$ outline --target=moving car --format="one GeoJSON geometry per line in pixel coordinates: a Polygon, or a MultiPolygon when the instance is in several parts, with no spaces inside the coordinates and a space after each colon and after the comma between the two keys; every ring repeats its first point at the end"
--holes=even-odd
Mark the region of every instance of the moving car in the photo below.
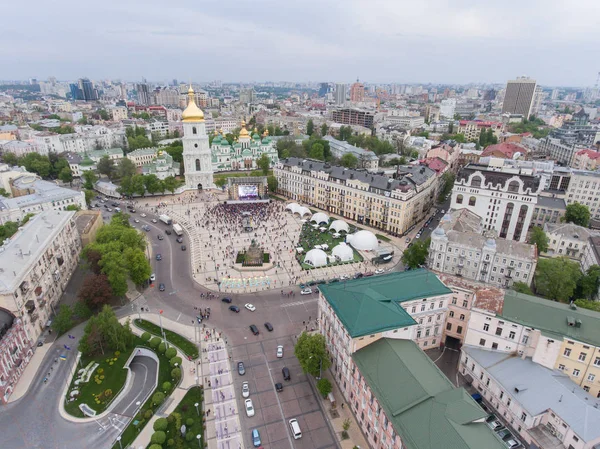
{"type": "Polygon", "coordinates": [[[160,253],[156,255],[156,260],[158,261],[162,260],[162,257],[160,253]]]}
{"type": "Polygon", "coordinates": [[[284,380],[289,381],[291,380],[291,376],[288,368],[287,367],[283,367],[282,370],[282,372],[284,380]]]}
{"type": "Polygon", "coordinates": [[[256,325],[250,325],[249,327],[254,336],[259,335],[259,331],[256,325]]]}
{"type": "Polygon", "coordinates": [[[383,269],[377,269],[376,271],[375,269],[375,274],[380,274],[384,273],[385,270],[383,269]]]}
{"type": "Polygon", "coordinates": [[[275,383],[275,387],[277,392],[279,392],[283,391],[283,384],[281,383],[275,383]]]}
{"type": "Polygon", "coordinates": [[[284,349],[283,345],[278,345],[277,348],[276,354],[277,358],[282,358],[283,356],[284,349]]]}
{"type": "Polygon", "coordinates": [[[160,234],[157,236],[158,240],[163,240],[164,239],[163,235],[160,234]]]}
{"type": "Polygon", "coordinates": [[[238,306],[232,305],[229,307],[229,311],[230,310],[234,312],[239,313],[240,309],[238,306]]]}
{"type": "Polygon", "coordinates": [[[261,441],[259,432],[257,429],[253,429],[251,434],[254,447],[258,447],[261,446],[261,441]]]}
{"type": "Polygon", "coordinates": [[[232,301],[232,299],[227,297],[225,297],[221,299],[221,301],[227,303],[231,303],[232,301]]]}
{"type": "Polygon", "coordinates": [[[238,374],[241,375],[245,375],[245,370],[244,363],[240,361],[239,363],[238,361],[238,374]]]}
{"type": "Polygon", "coordinates": [[[150,277],[150,281],[152,282],[156,280],[156,276],[153,272],[150,277]]]}
{"type": "Polygon", "coordinates": [[[155,219],[150,220],[153,222],[151,223],[157,223],[157,220],[155,219]]]}
{"type": "Polygon", "coordinates": [[[159,291],[165,291],[165,285],[164,283],[160,283],[159,286],[159,291]]]}
{"type": "Polygon", "coordinates": [[[186,246],[185,245],[181,245],[181,249],[182,251],[186,251],[186,246]]]}
{"type": "Polygon", "coordinates": [[[242,395],[244,398],[248,398],[250,393],[249,390],[249,385],[248,381],[244,381],[242,384],[242,395]]]}
{"type": "Polygon", "coordinates": [[[309,288],[307,288],[300,291],[301,295],[308,295],[312,294],[312,290],[309,288]]]}
{"type": "Polygon", "coordinates": [[[144,213],[140,214],[141,217],[145,218],[147,215],[144,213]]]}
{"type": "Polygon", "coordinates": [[[264,325],[266,329],[270,332],[273,331],[273,327],[271,323],[267,322],[265,322],[264,325]]]}
{"type": "Polygon", "coordinates": [[[250,303],[246,303],[248,304],[245,304],[245,308],[250,311],[254,312],[256,309],[256,307],[250,303]]]}
{"type": "Polygon", "coordinates": [[[248,417],[250,417],[254,416],[255,412],[253,406],[252,400],[250,399],[246,399],[245,402],[246,413],[248,417]]]}
{"type": "Polygon", "coordinates": [[[183,241],[183,237],[179,236],[179,238],[178,236],[176,240],[178,243],[182,243],[183,241]]]}
{"type": "Polygon", "coordinates": [[[134,220],[135,223],[139,223],[140,221],[137,219],[134,220]]]}

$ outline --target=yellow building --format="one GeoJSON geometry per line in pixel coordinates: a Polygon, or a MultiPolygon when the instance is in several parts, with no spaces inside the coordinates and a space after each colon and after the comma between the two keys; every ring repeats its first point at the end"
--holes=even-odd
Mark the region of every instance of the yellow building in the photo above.
{"type": "Polygon", "coordinates": [[[594,345],[588,344],[569,338],[565,338],[562,343],[554,368],[563,372],[569,376],[571,380],[595,397],[600,397],[600,348],[594,345]]]}

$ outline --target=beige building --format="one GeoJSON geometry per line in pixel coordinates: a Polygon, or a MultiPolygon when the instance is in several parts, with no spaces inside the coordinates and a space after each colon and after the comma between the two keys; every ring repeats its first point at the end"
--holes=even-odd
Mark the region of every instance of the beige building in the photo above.
{"type": "Polygon", "coordinates": [[[478,141],[479,138],[482,131],[486,132],[488,129],[492,129],[496,137],[499,138],[504,129],[504,124],[501,122],[474,120],[461,120],[457,129],[456,132],[465,136],[466,141],[478,141]]]}
{"type": "Polygon", "coordinates": [[[103,224],[103,221],[101,211],[97,210],[84,210],[76,212],[75,220],[78,232],[81,238],[82,247],[86,246],[94,240],[98,231],[103,224]]]}
{"type": "Polygon", "coordinates": [[[544,230],[549,240],[548,247],[548,252],[544,254],[551,257],[558,257],[565,256],[580,262],[590,237],[600,237],[600,233],[588,229],[571,223],[559,223],[557,224],[548,224],[544,225],[544,230]]]}
{"type": "Polygon", "coordinates": [[[142,148],[132,151],[125,156],[129,159],[138,167],[152,163],[156,159],[158,150],[159,149],[151,147],[152,148],[142,148]]]}
{"type": "Polygon", "coordinates": [[[81,249],[81,242],[74,218],[75,212],[61,211],[44,211],[34,216],[11,238],[5,242],[0,251],[0,306],[21,319],[29,339],[35,341],[46,326],[78,262],[81,249]]]}
{"type": "Polygon", "coordinates": [[[424,166],[400,166],[397,179],[392,179],[386,176],[371,174],[363,170],[347,169],[340,166],[332,166],[321,161],[290,158],[280,161],[274,168],[274,174],[278,181],[278,193],[294,200],[308,204],[355,221],[399,235],[405,233],[409,227],[424,219],[435,202],[440,179],[434,171],[424,166]]]}
{"type": "Polygon", "coordinates": [[[127,107],[123,106],[116,106],[110,109],[110,111],[112,116],[112,120],[115,121],[119,121],[128,119],[128,111],[127,107]]]}

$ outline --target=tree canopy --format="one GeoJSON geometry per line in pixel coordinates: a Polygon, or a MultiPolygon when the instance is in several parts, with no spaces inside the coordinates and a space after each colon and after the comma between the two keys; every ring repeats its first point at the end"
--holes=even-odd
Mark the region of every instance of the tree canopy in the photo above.
{"type": "Polygon", "coordinates": [[[538,252],[543,253],[547,252],[549,247],[549,239],[547,235],[542,228],[538,226],[534,226],[531,231],[528,242],[533,245],[533,244],[537,245],[538,252]]]}
{"type": "Polygon", "coordinates": [[[424,240],[417,240],[414,244],[405,250],[402,256],[402,263],[412,269],[417,268],[420,266],[425,264],[428,256],[428,252],[430,244],[430,239],[424,240]]]}
{"type": "Polygon", "coordinates": [[[260,168],[265,176],[268,174],[271,164],[269,157],[265,154],[263,153],[260,158],[256,161],[258,167],[260,168]]]}
{"type": "Polygon", "coordinates": [[[95,316],[90,317],[84,329],[84,334],[80,340],[79,345],[79,350],[85,355],[97,355],[117,351],[124,352],[133,345],[134,337],[128,321],[124,326],[119,322],[114,312],[109,305],[105,305],[99,313],[95,316]]]}
{"type": "Polygon", "coordinates": [[[300,335],[295,346],[294,353],[299,361],[304,373],[308,373],[316,377],[320,372],[325,372],[329,367],[331,363],[328,355],[325,338],[322,334],[315,334],[311,335],[305,332],[300,335]]]}
{"type": "Polygon", "coordinates": [[[340,162],[342,166],[349,168],[356,168],[358,165],[358,159],[354,154],[350,153],[346,153],[340,158],[340,162]]]}
{"type": "Polygon", "coordinates": [[[566,212],[564,217],[564,221],[568,223],[573,223],[580,226],[586,227],[589,225],[590,217],[590,213],[589,208],[585,205],[575,202],[566,206],[566,212]]]}
{"type": "Polygon", "coordinates": [[[115,169],[114,160],[110,159],[108,155],[103,155],[97,163],[96,168],[99,173],[108,176],[110,180],[115,173],[115,169]]]}
{"type": "Polygon", "coordinates": [[[536,292],[550,299],[561,301],[567,301],[572,297],[574,293],[581,275],[579,265],[566,257],[560,257],[549,259],[539,259],[535,275],[535,284],[536,292]]]}

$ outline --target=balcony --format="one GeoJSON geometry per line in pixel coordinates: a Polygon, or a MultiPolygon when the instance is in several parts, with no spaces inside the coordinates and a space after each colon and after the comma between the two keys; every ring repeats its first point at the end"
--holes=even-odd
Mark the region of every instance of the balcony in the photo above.
{"type": "Polygon", "coordinates": [[[35,302],[32,300],[28,300],[25,304],[25,308],[28,314],[32,314],[36,309],[35,302]]]}
{"type": "Polygon", "coordinates": [[[504,276],[509,279],[512,279],[513,275],[512,277],[512,271],[510,270],[508,270],[505,274],[504,276]]]}
{"type": "Polygon", "coordinates": [[[31,314],[30,321],[31,319],[31,323],[35,323],[37,320],[39,316],[38,312],[36,311],[35,311],[31,314]]]}
{"type": "Polygon", "coordinates": [[[37,286],[34,291],[35,295],[39,302],[41,299],[43,295],[43,290],[41,286],[37,286]]]}
{"type": "Polygon", "coordinates": [[[29,291],[29,284],[27,281],[23,281],[20,285],[19,287],[22,293],[25,294],[29,291]]]}

